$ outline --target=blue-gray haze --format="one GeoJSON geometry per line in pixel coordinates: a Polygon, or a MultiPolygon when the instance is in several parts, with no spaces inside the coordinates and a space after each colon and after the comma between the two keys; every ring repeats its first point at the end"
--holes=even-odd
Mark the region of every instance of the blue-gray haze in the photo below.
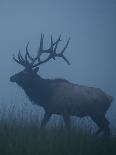
{"type": "Polygon", "coordinates": [[[110,109],[108,113],[109,117],[113,119],[116,115],[116,48],[116,0],[19,0],[21,1],[13,0],[0,0],[0,103],[1,105],[14,103],[18,105],[28,101],[24,92],[20,89],[14,84],[10,83],[9,78],[11,75],[23,69],[24,68],[17,64],[12,60],[12,53],[18,54],[17,53],[20,48],[23,54],[25,51],[25,46],[28,41],[30,41],[29,49],[33,56],[37,51],[39,44],[40,34],[42,31],[45,35],[45,48],[49,46],[50,40],[50,35],[52,34],[55,40],[62,33],[62,42],[59,50],[63,47],[69,36],[72,38],[65,54],[71,63],[70,67],[61,59],[54,61],[49,62],[45,64],[40,67],[40,73],[42,77],[47,78],[64,78],[75,83],[91,86],[99,87],[109,94],[113,96],[114,100],[110,109]]]}

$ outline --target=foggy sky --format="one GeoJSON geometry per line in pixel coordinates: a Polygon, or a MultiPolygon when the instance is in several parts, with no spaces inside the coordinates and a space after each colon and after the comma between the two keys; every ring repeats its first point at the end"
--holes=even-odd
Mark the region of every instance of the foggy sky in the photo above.
{"type": "Polygon", "coordinates": [[[25,51],[25,46],[28,41],[30,41],[30,45],[29,47],[30,53],[36,53],[39,45],[39,41],[41,32],[45,33],[45,47],[48,47],[50,42],[50,35],[53,35],[54,41],[62,33],[62,40],[61,49],[69,37],[71,37],[70,43],[64,55],[68,58],[71,63],[70,67],[61,59],[54,62],[54,61],[49,62],[40,67],[40,75],[45,78],[64,78],[75,83],[81,84],[85,85],[98,87],[102,89],[106,92],[114,97],[114,101],[109,111],[109,115],[116,115],[116,75],[116,9],[116,0],[45,0],[23,0],[17,1],[0,0],[0,93],[0,97],[1,101],[0,104],[4,104],[4,102],[10,103],[16,100],[21,104],[20,102],[24,102],[27,98],[23,91],[17,87],[14,83],[10,83],[9,78],[11,75],[23,69],[22,67],[14,62],[12,58],[13,53],[17,54],[17,53],[20,48],[23,54],[25,51]]]}

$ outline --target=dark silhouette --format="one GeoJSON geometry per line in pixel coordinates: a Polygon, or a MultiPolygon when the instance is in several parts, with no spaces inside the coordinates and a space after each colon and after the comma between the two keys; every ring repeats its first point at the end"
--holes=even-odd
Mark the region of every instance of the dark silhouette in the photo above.
{"type": "Polygon", "coordinates": [[[51,45],[49,49],[45,50],[43,48],[43,41],[44,35],[42,34],[41,33],[40,46],[38,50],[37,56],[34,58],[29,54],[28,49],[28,45],[27,43],[25,57],[23,57],[19,50],[18,56],[16,59],[13,55],[14,60],[18,63],[24,66],[25,68],[24,70],[10,77],[11,82],[16,82],[25,92],[29,98],[32,102],[43,107],[45,111],[44,117],[41,123],[41,127],[45,127],[45,126],[52,114],[59,114],[63,116],[65,124],[68,129],[70,128],[70,116],[77,116],[79,117],[90,116],[93,121],[97,124],[99,128],[96,133],[97,134],[101,132],[108,135],[110,134],[109,123],[107,119],[105,117],[106,112],[110,106],[111,102],[112,102],[113,98],[105,93],[100,89],[99,88],[91,87],[75,84],[72,83],[64,79],[44,79],[37,74],[40,65],[44,63],[45,63],[51,59],[55,59],[56,57],[60,57],[64,59],[65,60],[67,64],[71,64],[69,62],[64,55],[64,52],[67,47],[69,43],[70,38],[66,44],[62,51],[60,53],[56,52],[58,44],[59,44],[61,36],[60,35],[56,42],[53,42],[52,35],[51,38],[51,45]],[[40,58],[42,54],[48,54],[47,58],[44,57],[44,60],[41,60],[40,58]]]}

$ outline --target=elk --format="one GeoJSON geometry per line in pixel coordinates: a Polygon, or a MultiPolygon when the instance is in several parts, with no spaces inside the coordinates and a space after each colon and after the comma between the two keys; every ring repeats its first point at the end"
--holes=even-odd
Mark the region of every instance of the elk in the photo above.
{"type": "Polygon", "coordinates": [[[61,36],[59,36],[57,40],[54,42],[52,36],[51,37],[51,43],[49,48],[48,49],[44,49],[43,45],[44,37],[44,36],[41,32],[40,44],[38,50],[37,55],[33,57],[31,56],[29,51],[28,48],[29,42],[26,46],[26,51],[25,56],[22,56],[20,50],[19,50],[17,58],[13,55],[13,57],[14,61],[21,65],[25,67],[26,68],[22,71],[10,77],[10,81],[13,82],[17,83],[25,92],[30,100],[31,101],[35,104],[42,106],[44,108],[45,112],[41,125],[42,128],[45,127],[50,118],[52,114],[58,114],[63,116],[64,121],[67,128],[70,129],[70,116],[76,116],[81,118],[82,117],[89,116],[95,122],[98,127],[96,134],[103,133],[107,135],[111,134],[110,133],[109,122],[106,118],[105,115],[107,111],[110,106],[113,99],[114,98],[104,92],[99,88],[91,87],[72,83],[67,80],[63,79],[45,79],[43,78],[39,75],[37,73],[39,70],[40,65],[41,65],[47,62],[52,59],[61,58],[69,65],[70,63],[64,55],[64,52],[69,44],[70,38],[69,38],[64,47],[59,53],[57,48],[61,40],[61,36]],[[42,54],[47,54],[46,58],[42,59],[42,54]]]}

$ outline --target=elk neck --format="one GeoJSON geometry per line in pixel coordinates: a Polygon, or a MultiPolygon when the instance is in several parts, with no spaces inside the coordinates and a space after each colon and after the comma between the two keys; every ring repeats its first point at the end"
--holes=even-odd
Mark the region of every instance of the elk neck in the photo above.
{"type": "Polygon", "coordinates": [[[21,86],[31,101],[35,103],[43,105],[43,104],[48,103],[48,101],[50,97],[50,93],[51,91],[49,85],[49,81],[48,79],[44,79],[38,75],[35,76],[37,77],[34,77],[27,82],[29,83],[24,84],[26,85],[21,86]]]}

